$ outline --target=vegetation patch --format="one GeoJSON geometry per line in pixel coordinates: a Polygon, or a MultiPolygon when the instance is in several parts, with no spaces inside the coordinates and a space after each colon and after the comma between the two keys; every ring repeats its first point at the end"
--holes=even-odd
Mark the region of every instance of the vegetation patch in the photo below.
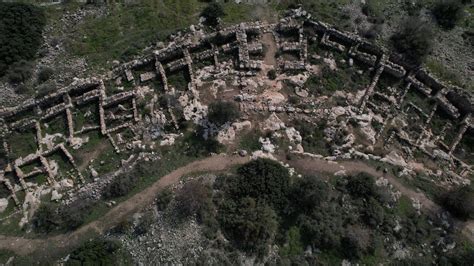
{"type": "Polygon", "coordinates": [[[11,65],[24,60],[28,61],[34,58],[41,44],[42,38],[42,32],[47,20],[41,9],[38,8],[32,5],[21,3],[10,3],[0,2],[0,76],[3,76],[11,65]]]}

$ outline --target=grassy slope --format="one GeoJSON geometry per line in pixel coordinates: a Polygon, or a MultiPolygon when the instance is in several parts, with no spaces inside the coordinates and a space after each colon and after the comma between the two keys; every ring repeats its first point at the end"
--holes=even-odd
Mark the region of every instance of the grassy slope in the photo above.
{"type": "MultiPolygon", "coordinates": [[[[122,4],[116,4],[111,8],[107,16],[96,18],[91,16],[79,27],[76,37],[69,41],[70,52],[75,55],[85,57],[93,67],[103,67],[107,61],[118,60],[127,60],[131,56],[139,54],[142,49],[153,44],[157,41],[164,40],[171,34],[178,30],[187,29],[189,25],[198,23],[200,13],[206,5],[198,0],[163,0],[157,1],[145,0],[137,4],[126,6],[122,4]]],[[[227,15],[224,19],[224,24],[232,24],[252,19],[248,16],[252,7],[247,5],[238,5],[231,3],[225,3],[224,8],[227,15]]]]}

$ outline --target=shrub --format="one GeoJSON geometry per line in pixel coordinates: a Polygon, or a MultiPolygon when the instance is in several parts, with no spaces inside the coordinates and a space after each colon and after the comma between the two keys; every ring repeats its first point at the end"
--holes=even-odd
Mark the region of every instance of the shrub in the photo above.
{"type": "Polygon", "coordinates": [[[51,203],[43,203],[36,211],[32,220],[32,225],[36,232],[49,233],[55,230],[59,225],[58,220],[59,222],[59,217],[57,211],[57,209],[55,205],[51,203]]]}
{"type": "Polygon", "coordinates": [[[206,20],[205,22],[207,25],[215,27],[219,24],[219,18],[226,15],[221,5],[217,3],[211,3],[202,11],[201,16],[205,18],[206,20]]]}
{"type": "Polygon", "coordinates": [[[210,122],[216,124],[217,126],[221,126],[227,122],[231,122],[239,118],[240,117],[240,113],[237,106],[233,103],[232,102],[218,101],[219,102],[214,102],[209,105],[209,109],[208,118],[210,122]]]}
{"type": "Polygon", "coordinates": [[[237,176],[229,179],[227,183],[228,187],[226,189],[228,194],[235,198],[251,197],[264,202],[278,210],[282,210],[286,207],[290,177],[287,169],[277,162],[267,159],[257,159],[242,166],[237,169],[237,176]]]}
{"type": "Polygon", "coordinates": [[[394,34],[391,38],[392,43],[395,49],[404,56],[405,60],[410,64],[415,65],[419,65],[429,53],[432,47],[433,34],[432,30],[426,23],[422,21],[417,17],[409,17],[402,26],[401,30],[394,34]]]}
{"type": "Polygon", "coordinates": [[[268,245],[272,242],[276,232],[277,227],[276,216],[275,212],[267,205],[259,203],[254,198],[245,197],[238,201],[230,200],[224,201],[220,207],[218,218],[226,236],[234,242],[241,249],[245,251],[260,254],[264,254],[268,245]]]}
{"type": "Polygon", "coordinates": [[[124,196],[128,194],[136,185],[136,178],[129,174],[125,174],[118,176],[104,189],[103,193],[103,197],[106,199],[110,199],[124,196]]]}
{"type": "Polygon", "coordinates": [[[156,202],[157,209],[160,211],[162,211],[166,209],[173,197],[172,192],[169,188],[167,188],[160,192],[157,197],[156,202]]]}
{"type": "Polygon", "coordinates": [[[21,61],[13,63],[10,67],[7,72],[7,78],[11,84],[16,84],[24,82],[29,79],[32,75],[32,64],[24,60],[21,60],[21,61]]]}
{"type": "Polygon", "coordinates": [[[347,184],[347,188],[350,194],[355,197],[364,198],[368,198],[372,197],[376,195],[376,188],[374,179],[370,176],[366,174],[362,173],[357,175],[350,178],[347,184]]]}
{"type": "Polygon", "coordinates": [[[460,0],[440,0],[433,6],[432,12],[438,24],[442,27],[446,29],[450,29],[454,28],[456,24],[463,16],[463,6],[460,0]]]}
{"type": "Polygon", "coordinates": [[[37,97],[42,97],[47,95],[57,90],[56,84],[51,82],[45,82],[37,87],[37,97]]]}
{"type": "Polygon", "coordinates": [[[289,198],[291,202],[292,208],[291,212],[300,212],[305,213],[310,212],[317,207],[323,202],[327,199],[328,193],[327,194],[328,187],[320,178],[313,176],[308,176],[297,180],[292,186],[289,198]]]}
{"type": "Polygon", "coordinates": [[[343,222],[345,220],[339,208],[327,205],[308,214],[303,214],[298,217],[297,223],[301,231],[302,238],[305,244],[314,246],[323,249],[332,249],[338,247],[340,243],[340,240],[344,233],[343,222]]]}
{"type": "Polygon", "coordinates": [[[206,140],[204,137],[204,128],[200,127],[194,133],[185,138],[186,145],[186,149],[185,151],[188,156],[192,156],[196,157],[209,155],[211,153],[217,153],[221,150],[222,146],[213,136],[208,136],[206,140]]]}
{"type": "Polygon", "coordinates": [[[38,8],[32,5],[21,3],[10,3],[0,2],[0,32],[0,76],[4,75],[9,67],[14,63],[23,60],[30,60],[34,58],[36,53],[42,42],[42,31],[46,23],[46,19],[41,9],[38,8]]]}
{"type": "Polygon", "coordinates": [[[384,21],[383,14],[380,10],[377,5],[377,0],[367,0],[365,4],[362,7],[362,13],[368,17],[369,22],[377,24],[382,24],[384,21]]]}
{"type": "Polygon", "coordinates": [[[152,213],[148,212],[141,217],[139,222],[137,226],[135,227],[134,232],[135,235],[138,236],[146,234],[149,230],[154,221],[154,217],[152,213]]]}
{"type": "Polygon", "coordinates": [[[32,93],[33,91],[31,87],[24,84],[21,84],[17,86],[15,90],[18,94],[27,94],[27,95],[32,93]]]}
{"type": "Polygon", "coordinates": [[[41,233],[62,232],[73,231],[83,224],[87,216],[90,212],[93,206],[93,202],[86,200],[78,200],[66,206],[58,206],[52,203],[45,203],[41,205],[35,214],[32,221],[33,229],[37,232],[41,233]]]}
{"type": "Polygon", "coordinates": [[[177,208],[181,217],[187,217],[198,214],[211,200],[211,192],[209,187],[196,180],[192,180],[188,182],[181,188],[176,196],[177,208]]]}
{"type": "Polygon", "coordinates": [[[268,71],[267,75],[269,79],[274,80],[277,78],[277,75],[275,70],[273,69],[269,71],[268,71]]]}
{"type": "Polygon", "coordinates": [[[370,243],[370,233],[368,230],[357,227],[353,227],[345,236],[341,238],[341,250],[344,255],[348,258],[353,259],[358,259],[362,257],[367,251],[369,247],[370,243]]]}
{"type": "Polygon", "coordinates": [[[42,83],[48,80],[53,76],[54,72],[54,70],[52,68],[48,67],[43,67],[39,70],[38,75],[38,79],[39,83],[42,83]]]}
{"type": "Polygon", "coordinates": [[[84,222],[86,218],[90,213],[94,204],[91,200],[79,200],[72,203],[67,206],[63,206],[59,208],[58,213],[60,221],[59,226],[60,231],[71,231],[76,229],[80,227],[84,222]]]}
{"type": "Polygon", "coordinates": [[[96,240],[89,241],[85,243],[70,254],[69,259],[66,263],[66,265],[115,265],[119,264],[120,258],[122,256],[117,256],[120,252],[121,246],[119,242],[115,241],[106,240],[100,239],[94,239],[96,240]]]}
{"type": "Polygon", "coordinates": [[[443,202],[445,207],[454,215],[460,218],[465,219],[470,219],[474,218],[474,190],[472,186],[465,186],[454,190],[448,193],[445,197],[443,202]]]}

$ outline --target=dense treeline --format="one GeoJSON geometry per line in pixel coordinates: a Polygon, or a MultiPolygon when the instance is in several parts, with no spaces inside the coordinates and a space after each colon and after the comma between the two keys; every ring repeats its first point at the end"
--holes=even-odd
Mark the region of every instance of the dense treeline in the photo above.
{"type": "Polygon", "coordinates": [[[5,75],[9,67],[14,64],[23,60],[30,60],[34,58],[37,51],[41,44],[42,38],[42,32],[46,22],[45,16],[41,9],[31,5],[20,3],[6,3],[0,2],[0,76],[5,75]]]}
{"type": "MultiPolygon", "coordinates": [[[[177,196],[179,209],[187,215],[194,215],[204,225],[207,237],[218,241],[220,232],[229,240],[226,250],[237,249],[261,258],[266,256],[271,247],[277,245],[279,250],[279,261],[282,265],[299,264],[312,264],[319,262],[332,264],[347,259],[364,263],[389,263],[393,261],[394,252],[393,245],[400,245],[413,254],[417,254],[416,262],[411,261],[409,257],[399,259],[406,264],[415,263],[419,264],[444,263],[448,265],[463,260],[472,253],[472,248],[457,248],[445,253],[446,246],[457,237],[452,228],[417,211],[407,197],[397,201],[386,187],[377,186],[373,178],[363,173],[346,178],[335,178],[330,182],[316,176],[297,177],[291,176],[288,170],[277,162],[266,159],[258,159],[236,169],[234,173],[218,177],[212,188],[195,181],[189,182],[177,196]],[[422,248],[425,244],[434,247],[428,252],[422,248]]],[[[467,197],[465,188],[450,199],[451,204],[456,204],[467,197]]]]}

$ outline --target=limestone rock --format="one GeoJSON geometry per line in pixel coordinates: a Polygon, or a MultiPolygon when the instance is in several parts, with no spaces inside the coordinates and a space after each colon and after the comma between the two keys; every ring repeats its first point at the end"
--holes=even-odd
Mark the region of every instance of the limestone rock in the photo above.
{"type": "Polygon", "coordinates": [[[62,194],[58,193],[55,189],[54,191],[53,189],[51,197],[51,201],[57,201],[61,199],[63,197],[62,194]]]}
{"type": "Polygon", "coordinates": [[[0,213],[3,213],[6,209],[8,205],[8,199],[6,198],[0,198],[0,213]]]}

